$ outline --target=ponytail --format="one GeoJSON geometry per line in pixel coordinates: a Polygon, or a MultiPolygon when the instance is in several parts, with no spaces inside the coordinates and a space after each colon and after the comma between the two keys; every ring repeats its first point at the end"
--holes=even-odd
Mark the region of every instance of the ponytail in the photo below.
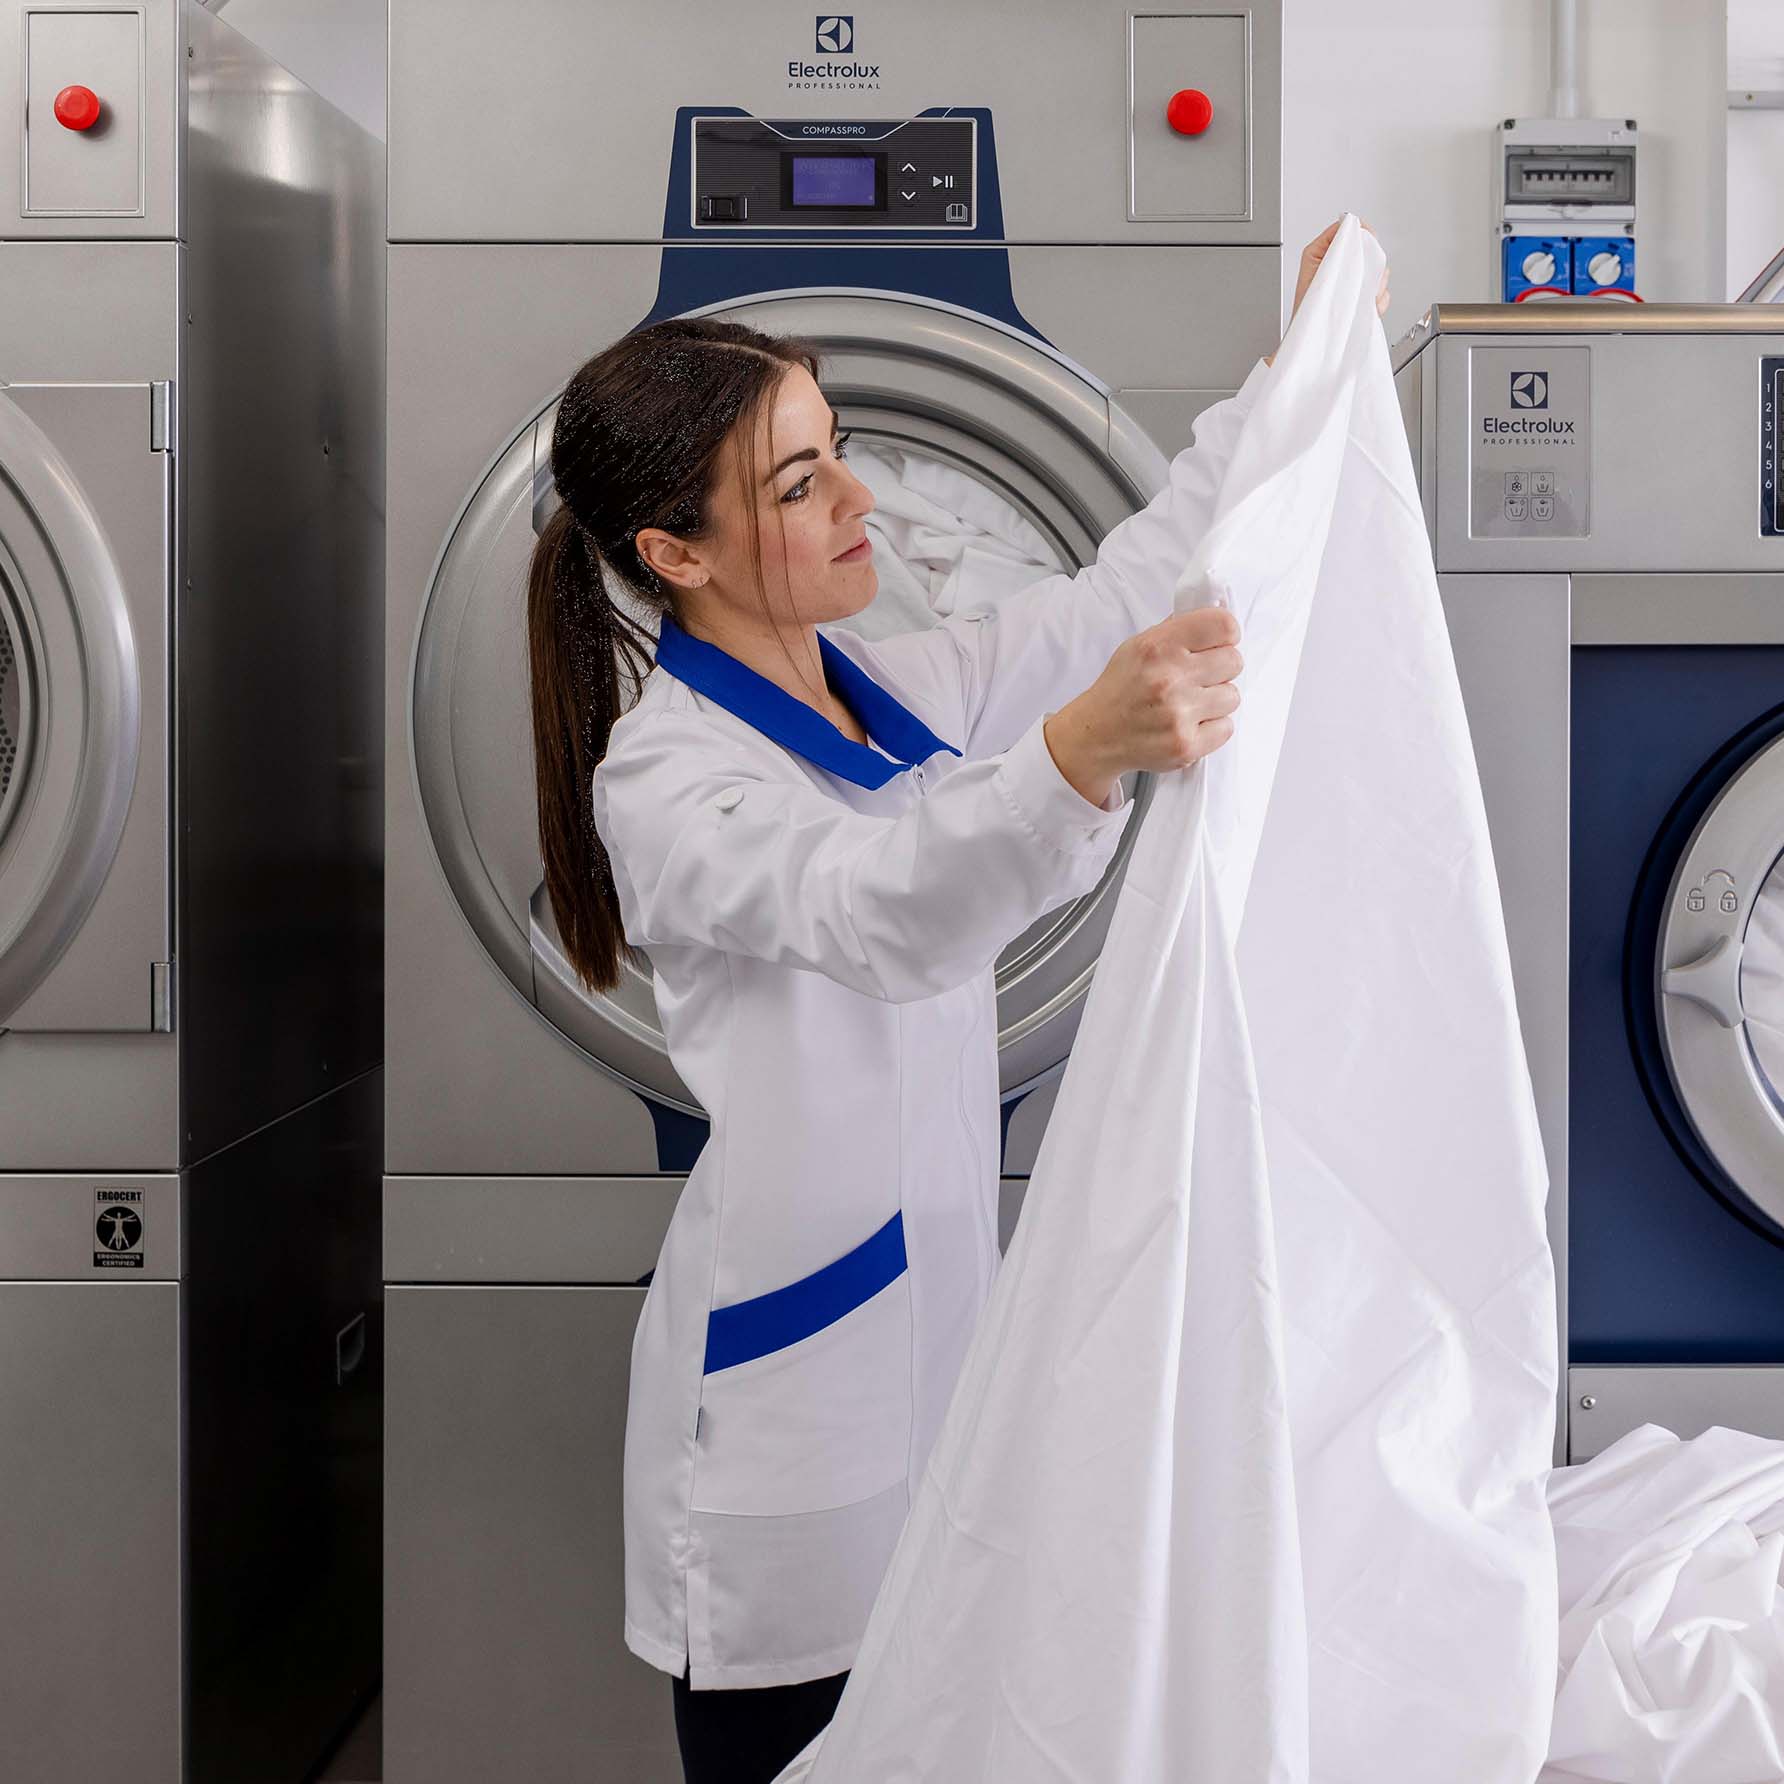
{"type": "Polygon", "coordinates": [[[597,551],[566,505],[559,504],[541,530],[528,571],[527,608],[533,735],[544,882],[568,960],[586,987],[607,992],[618,984],[622,958],[637,958],[624,942],[609,858],[593,823],[592,777],[621,709],[620,653],[631,654],[634,677],[641,677],[649,663],[628,631],[635,623],[615,609],[606,588],[597,551]]]}

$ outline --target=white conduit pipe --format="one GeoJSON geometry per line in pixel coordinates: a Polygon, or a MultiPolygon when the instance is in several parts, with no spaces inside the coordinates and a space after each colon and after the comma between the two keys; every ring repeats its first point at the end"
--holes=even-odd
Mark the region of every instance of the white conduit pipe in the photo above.
{"type": "Polygon", "coordinates": [[[1551,0],[1551,82],[1550,115],[1558,120],[1580,117],[1580,101],[1577,83],[1577,58],[1578,26],[1576,0],[1551,0]]]}

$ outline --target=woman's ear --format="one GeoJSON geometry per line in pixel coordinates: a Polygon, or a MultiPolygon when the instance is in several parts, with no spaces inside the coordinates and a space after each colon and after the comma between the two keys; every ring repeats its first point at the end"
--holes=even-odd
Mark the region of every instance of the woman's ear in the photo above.
{"type": "Polygon", "coordinates": [[[702,560],[697,550],[667,531],[657,528],[645,528],[635,535],[635,547],[640,557],[661,581],[683,589],[691,589],[702,585],[709,579],[710,569],[702,560]]]}

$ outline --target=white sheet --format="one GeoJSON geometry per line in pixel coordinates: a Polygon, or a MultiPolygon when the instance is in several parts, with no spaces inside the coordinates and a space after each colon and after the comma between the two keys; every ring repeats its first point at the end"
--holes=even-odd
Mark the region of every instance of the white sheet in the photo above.
{"type": "Polygon", "coordinates": [[[1477,781],[1374,299],[1383,263],[1378,245],[1347,215],[1240,438],[1209,537],[1183,575],[1180,606],[1225,591],[1245,625],[1244,701],[1234,742],[1194,770],[1161,778],[1136,846],[1020,1222],[831,1730],[783,1776],[819,1784],[1305,1784],[1530,1784],[1546,1751],[1554,1679],[1555,1565],[1543,1493],[1557,1384],[1553,1272],[1542,1221],[1546,1184],[1477,781]]]}
{"type": "Polygon", "coordinates": [[[956,609],[995,603],[1036,579],[1076,567],[1064,562],[1044,535],[1001,494],[962,470],[926,455],[857,437],[849,446],[849,467],[872,490],[876,504],[863,523],[873,540],[878,589],[874,601],[849,623],[850,628],[870,640],[926,628],[956,609]]]}
{"type": "Polygon", "coordinates": [[[1584,1464],[1555,1470],[1547,1483],[1559,1558],[1559,1678],[1550,1757],[1540,1784],[1767,1784],[1784,1777],[1784,1601],[1778,1586],[1784,1547],[1784,1442],[1716,1426],[1688,1442],[1652,1424],[1639,1427],[1584,1464]]]}

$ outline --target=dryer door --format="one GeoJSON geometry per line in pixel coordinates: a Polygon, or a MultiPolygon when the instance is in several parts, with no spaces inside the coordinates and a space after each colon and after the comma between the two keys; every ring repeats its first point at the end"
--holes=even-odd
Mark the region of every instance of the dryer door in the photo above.
{"type": "Polygon", "coordinates": [[[1784,1231],[1784,735],[1748,758],[1701,818],[1674,871],[1661,920],[1656,967],[1659,1028],[1670,1080],[1695,1134],[1731,1187],[1784,1231]]]}
{"type": "Polygon", "coordinates": [[[144,767],[160,759],[163,646],[170,488],[169,456],[150,441],[151,389],[145,385],[13,385],[0,390],[0,1031],[142,1031],[153,1027],[152,967],[170,954],[165,777],[144,767]],[[155,689],[154,710],[145,712],[145,687],[155,689]]]}
{"type": "MultiPolygon", "coordinates": [[[[852,435],[852,464],[876,491],[875,538],[882,593],[856,623],[870,636],[918,625],[951,603],[957,581],[979,594],[1091,561],[1103,536],[1164,486],[1168,461],[1092,376],[1034,341],[972,312],[887,293],[776,294],[713,310],[776,333],[799,333],[824,349],[823,388],[852,435]]],[[[547,465],[554,406],[544,407],[514,434],[469,499],[446,543],[425,603],[412,682],[413,741],[420,794],[434,848],[458,902],[492,960],[522,995],[596,1062],[659,1102],[700,1114],[663,1047],[648,977],[630,973],[610,996],[586,994],[562,956],[541,883],[527,727],[522,591],[528,551],[554,499],[547,465]]],[[[1001,1080],[1006,1095],[1043,1080],[1066,1058],[1134,829],[1099,887],[1015,937],[997,963],[1001,1080]]],[[[1141,776],[1131,791],[1142,804],[1151,790],[1141,776]]]]}

